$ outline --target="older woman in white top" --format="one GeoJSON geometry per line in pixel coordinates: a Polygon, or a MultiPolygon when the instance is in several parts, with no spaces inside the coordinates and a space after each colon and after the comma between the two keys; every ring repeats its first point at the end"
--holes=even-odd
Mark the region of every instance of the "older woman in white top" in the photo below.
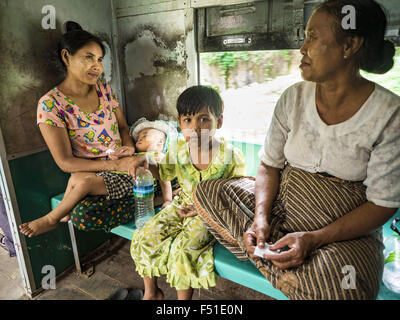
{"type": "Polygon", "coordinates": [[[309,20],[306,29],[306,40],[300,51],[303,57],[300,67],[304,81],[296,84],[286,90],[278,101],[265,143],[259,154],[261,159],[255,182],[249,178],[200,183],[196,192],[196,208],[216,238],[240,259],[251,258],[269,281],[291,299],[375,299],[379,290],[383,266],[381,226],[400,208],[400,97],[375,83],[368,81],[360,75],[360,69],[376,73],[384,73],[393,67],[394,45],[384,39],[386,17],[381,7],[373,0],[330,0],[318,6],[309,20]],[[354,6],[356,14],[356,29],[342,29],[342,8],[346,5],[354,6]],[[271,251],[260,257],[255,255],[256,246],[263,249],[267,242],[271,251]]]}

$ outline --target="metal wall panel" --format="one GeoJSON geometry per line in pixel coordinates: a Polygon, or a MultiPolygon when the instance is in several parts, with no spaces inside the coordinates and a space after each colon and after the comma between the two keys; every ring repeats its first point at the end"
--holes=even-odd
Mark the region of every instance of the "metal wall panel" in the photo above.
{"type": "Polygon", "coordinates": [[[256,2],[252,3],[248,3],[229,6],[214,7],[206,9],[207,36],[218,36],[226,34],[257,33],[266,33],[268,30],[268,2],[256,2]]]}
{"type": "Polygon", "coordinates": [[[300,47],[304,38],[304,0],[263,0],[265,1],[250,2],[245,5],[242,4],[238,5],[222,6],[210,8],[202,8],[198,9],[198,46],[199,52],[232,51],[261,50],[288,49],[296,49],[300,47]],[[223,12],[231,12],[231,17],[226,18],[223,12]]]}
{"type": "MultiPolygon", "coordinates": [[[[383,7],[386,14],[388,18],[388,24],[386,32],[386,37],[394,42],[399,46],[400,44],[400,2],[397,0],[377,0],[383,7]]],[[[373,23],[373,21],[370,22],[373,23]]]]}
{"type": "Polygon", "coordinates": [[[190,0],[191,4],[191,7],[196,8],[202,8],[216,6],[226,6],[231,5],[252,3],[260,1],[264,1],[262,0],[255,0],[251,1],[247,0],[190,0]]]}
{"type": "Polygon", "coordinates": [[[191,3],[187,0],[179,0],[165,1],[161,0],[143,1],[140,0],[136,1],[116,0],[116,15],[118,18],[151,13],[172,11],[182,9],[189,8],[191,3]]]}
{"type": "MultiPolygon", "coordinates": [[[[171,11],[151,13],[128,16],[121,10],[117,19],[119,38],[118,52],[121,58],[121,69],[124,86],[125,96],[126,112],[128,123],[131,124],[140,117],[144,116],[150,119],[163,118],[176,118],[176,100],[180,93],[189,85],[197,82],[196,73],[196,57],[194,39],[193,9],[181,9],[171,11]]],[[[118,1],[114,4],[118,6],[118,1]]]]}
{"type": "MultiPolygon", "coordinates": [[[[239,1],[228,1],[224,3],[216,0],[192,1],[192,6],[195,1],[198,8],[197,16],[198,24],[198,52],[235,51],[287,49],[299,49],[305,37],[304,32],[305,27],[315,7],[325,0],[267,0],[243,2],[239,1]],[[224,12],[232,14],[224,17],[224,12]]],[[[385,36],[400,46],[400,8],[398,0],[377,0],[384,8],[388,18],[388,24],[385,36]]]]}

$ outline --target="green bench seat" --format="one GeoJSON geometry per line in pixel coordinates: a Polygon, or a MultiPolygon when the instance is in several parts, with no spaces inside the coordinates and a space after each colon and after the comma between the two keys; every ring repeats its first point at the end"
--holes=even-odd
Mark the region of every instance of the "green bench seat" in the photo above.
{"type": "MultiPolygon", "coordinates": [[[[217,242],[214,246],[214,258],[215,270],[219,276],[244,286],[252,289],[279,300],[289,300],[280,290],[275,289],[272,285],[258,270],[251,261],[240,261],[229,251],[217,242]]],[[[131,240],[136,227],[134,220],[112,229],[110,232],[124,238],[131,240]]],[[[391,292],[382,284],[377,299],[380,300],[400,300],[400,295],[397,295],[391,292]]],[[[388,236],[392,233],[390,226],[392,219],[391,219],[383,226],[383,236],[388,236]]],[[[63,193],[52,198],[51,201],[52,208],[55,208],[61,200],[63,196],[63,193]]],[[[400,217],[400,209],[396,213],[395,217],[400,217]]],[[[160,211],[161,207],[155,207],[156,212],[160,211]]]]}

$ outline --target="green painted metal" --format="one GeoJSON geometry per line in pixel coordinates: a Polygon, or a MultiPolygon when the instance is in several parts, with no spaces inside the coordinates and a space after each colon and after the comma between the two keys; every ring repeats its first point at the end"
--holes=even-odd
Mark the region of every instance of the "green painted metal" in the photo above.
{"type": "Polygon", "coordinates": [[[119,236],[127,239],[130,240],[132,239],[134,231],[136,228],[135,221],[133,220],[128,223],[117,227],[112,229],[110,232],[119,236]]]}
{"type": "MultiPolygon", "coordinates": [[[[127,239],[130,240],[132,239],[134,231],[136,228],[135,221],[133,220],[125,224],[121,225],[112,229],[110,232],[119,236],[127,239]]],[[[161,212],[161,206],[157,206],[156,208],[155,206],[155,213],[158,213],[160,210],[161,212]]]]}
{"type": "MultiPolygon", "coordinates": [[[[65,190],[70,175],[62,172],[55,163],[49,151],[44,151],[35,154],[9,161],[9,165],[14,186],[22,223],[30,221],[41,217],[51,210],[51,198],[65,190]]],[[[68,231],[68,227],[66,223],[60,223],[57,228],[46,233],[35,237],[30,238],[26,237],[29,255],[36,288],[40,288],[42,284],[42,279],[46,274],[42,274],[42,268],[47,265],[54,266],[57,276],[74,264],[74,260],[72,252],[72,247],[68,231]]],[[[81,254],[85,255],[113,236],[102,231],[91,232],[90,234],[82,231],[77,231],[77,241],[81,254]]]]}
{"type": "Polygon", "coordinates": [[[279,300],[289,300],[280,290],[274,288],[270,282],[265,278],[250,260],[244,261],[238,260],[233,254],[220,244],[216,243],[214,246],[214,263],[215,269],[218,275],[229,280],[262,293],[279,300]]]}
{"type": "Polygon", "coordinates": [[[245,158],[246,171],[246,175],[255,177],[260,163],[260,158],[258,157],[258,153],[263,145],[257,144],[244,142],[234,141],[230,141],[234,147],[236,147],[240,149],[243,153],[245,158]]]}

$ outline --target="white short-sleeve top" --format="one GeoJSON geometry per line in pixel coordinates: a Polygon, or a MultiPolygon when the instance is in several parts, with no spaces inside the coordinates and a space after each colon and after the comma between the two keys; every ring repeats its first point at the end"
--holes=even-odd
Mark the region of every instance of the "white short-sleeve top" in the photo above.
{"type": "Polygon", "coordinates": [[[367,200],[383,207],[400,208],[400,97],[376,83],[375,89],[360,109],[349,119],[336,125],[328,125],[322,121],[318,113],[315,100],[316,84],[312,82],[302,81],[288,88],[282,95],[276,105],[273,118],[263,146],[259,153],[260,159],[267,165],[278,168],[283,168],[286,161],[292,166],[311,172],[325,172],[341,179],[352,181],[362,181],[367,188],[366,192],[367,200]]]}

